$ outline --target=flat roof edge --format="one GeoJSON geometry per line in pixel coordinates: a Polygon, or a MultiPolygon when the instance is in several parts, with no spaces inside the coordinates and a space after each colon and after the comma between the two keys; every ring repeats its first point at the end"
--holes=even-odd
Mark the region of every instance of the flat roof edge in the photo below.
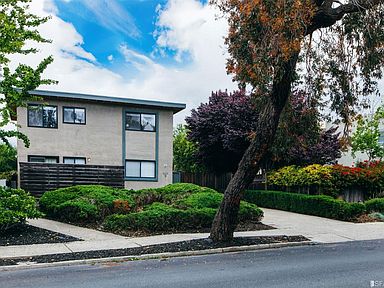
{"type": "Polygon", "coordinates": [[[106,102],[120,104],[124,104],[139,105],[155,107],[167,109],[174,111],[176,113],[186,108],[186,104],[182,103],[171,102],[167,102],[151,100],[147,100],[128,98],[117,97],[109,96],[96,95],[77,93],[65,92],[42,90],[32,90],[28,92],[32,95],[44,97],[61,98],[69,99],[88,100],[93,101],[106,102]]]}

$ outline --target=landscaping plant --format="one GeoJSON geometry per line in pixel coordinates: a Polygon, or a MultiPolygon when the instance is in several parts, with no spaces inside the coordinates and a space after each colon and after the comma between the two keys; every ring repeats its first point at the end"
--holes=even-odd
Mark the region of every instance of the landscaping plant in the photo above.
{"type": "MultiPolygon", "coordinates": [[[[161,231],[169,231],[205,228],[211,227],[214,216],[223,198],[222,194],[212,189],[188,183],[178,183],[159,188],[142,189],[138,191],[114,188],[97,185],[76,186],[54,190],[43,194],[40,200],[40,207],[48,217],[59,220],[84,225],[93,225],[102,223],[103,228],[112,231],[144,231],[148,232],[161,231]]],[[[263,213],[256,205],[242,201],[240,207],[239,220],[245,222],[258,222],[263,218],[263,213]]]]}
{"type": "Polygon", "coordinates": [[[0,231],[4,231],[15,225],[20,224],[25,222],[27,218],[36,218],[44,216],[37,208],[35,198],[29,195],[28,193],[21,189],[15,189],[0,187],[0,231]]]}

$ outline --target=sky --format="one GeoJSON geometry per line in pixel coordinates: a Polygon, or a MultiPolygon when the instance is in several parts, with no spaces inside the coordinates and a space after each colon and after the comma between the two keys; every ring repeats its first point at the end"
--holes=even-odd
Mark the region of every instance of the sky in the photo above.
{"type": "Polygon", "coordinates": [[[52,0],[33,0],[29,7],[34,14],[52,17],[38,29],[45,38],[52,40],[51,44],[38,44],[39,51],[36,55],[15,56],[14,65],[20,62],[35,66],[47,55],[53,55],[54,61],[47,69],[43,76],[59,81],[58,85],[42,86],[39,89],[154,100],[187,103],[187,109],[175,116],[175,123],[182,123],[186,115],[190,115],[190,109],[195,108],[201,103],[207,101],[212,91],[237,89],[225,69],[227,54],[224,43],[224,37],[227,33],[227,24],[225,19],[218,17],[220,13],[205,0],[52,0]]]}

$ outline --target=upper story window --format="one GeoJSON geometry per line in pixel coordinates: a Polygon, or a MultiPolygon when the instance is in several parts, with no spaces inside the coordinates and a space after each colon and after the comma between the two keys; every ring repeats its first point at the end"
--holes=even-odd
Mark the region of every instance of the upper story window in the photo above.
{"type": "Polygon", "coordinates": [[[148,113],[141,113],[127,112],[126,115],[126,130],[143,131],[155,132],[156,130],[156,114],[148,113]]]}
{"type": "Polygon", "coordinates": [[[30,155],[29,157],[28,155],[28,162],[39,163],[59,163],[59,157],[57,156],[34,156],[30,155]]]}
{"type": "Polygon", "coordinates": [[[63,107],[63,121],[64,123],[75,124],[86,124],[86,112],[85,108],[69,107],[63,107]]]}
{"type": "Polygon", "coordinates": [[[57,107],[55,106],[48,106],[33,104],[29,104],[28,107],[28,126],[31,127],[55,128],[57,128],[57,107]]]}
{"type": "Polygon", "coordinates": [[[85,165],[86,163],[86,158],[84,157],[64,157],[63,159],[63,163],[66,164],[78,164],[85,165]]]}

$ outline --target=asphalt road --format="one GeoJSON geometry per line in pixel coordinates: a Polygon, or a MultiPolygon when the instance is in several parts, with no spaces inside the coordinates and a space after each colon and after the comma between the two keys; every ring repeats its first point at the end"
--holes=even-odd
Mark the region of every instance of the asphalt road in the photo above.
{"type": "Polygon", "coordinates": [[[133,287],[196,288],[261,287],[265,288],[272,287],[301,287],[305,288],[314,287],[335,287],[339,288],[348,287],[371,287],[371,281],[376,281],[374,287],[384,287],[384,240],[374,241],[351,242],[347,243],[266,250],[254,252],[247,252],[162,260],[152,260],[117,263],[34,269],[14,271],[0,271],[0,288],[7,288],[70,288],[127,288],[133,287]]]}

